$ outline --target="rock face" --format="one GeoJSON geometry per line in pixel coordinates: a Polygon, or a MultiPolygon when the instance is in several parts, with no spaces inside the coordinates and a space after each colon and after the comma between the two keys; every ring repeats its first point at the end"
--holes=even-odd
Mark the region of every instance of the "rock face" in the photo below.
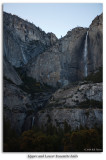
{"type": "Polygon", "coordinates": [[[72,130],[75,130],[79,128],[79,130],[81,126],[85,128],[87,127],[88,128],[100,127],[102,124],[102,110],[100,109],[65,109],[53,108],[55,109],[47,110],[43,113],[41,112],[39,112],[37,116],[39,117],[38,120],[38,124],[41,128],[43,124],[44,128],[45,127],[50,124],[52,124],[52,125],[57,127],[64,128],[64,124],[66,121],[68,125],[70,125],[72,130]]]}
{"type": "Polygon", "coordinates": [[[31,129],[34,125],[45,126],[50,123],[58,127],[63,127],[65,121],[70,125],[73,130],[81,126],[91,128],[95,126],[102,126],[102,83],[92,83],[86,84],[83,80],[85,76],[84,71],[85,66],[84,53],[84,47],[87,46],[86,64],[88,73],[88,75],[92,72],[96,72],[102,65],[102,15],[96,17],[92,23],[89,28],[78,27],[68,32],[66,36],[58,40],[53,33],[47,33],[47,34],[38,27],[14,15],[8,14],[4,12],[3,17],[3,71],[4,81],[3,85],[4,97],[3,102],[4,118],[11,123],[12,128],[14,128],[18,134],[25,130],[31,129]],[[75,85],[71,82],[79,81],[83,81],[75,85]],[[61,88],[58,90],[54,93],[57,88],[61,88]],[[85,46],[85,40],[88,43],[85,46]]]}
{"type": "Polygon", "coordinates": [[[42,83],[46,83],[48,85],[55,87],[60,87],[68,84],[71,82],[82,80],[85,76],[84,72],[85,65],[84,54],[84,50],[86,35],[88,30],[87,43],[87,48],[88,53],[86,59],[88,75],[102,66],[102,43],[103,39],[102,26],[103,26],[102,21],[102,15],[96,17],[93,21],[89,28],[85,28],[79,27],[75,28],[68,32],[66,36],[58,40],[52,32],[47,34],[38,27],[14,15],[4,13],[3,25],[4,29],[4,33],[3,37],[4,43],[3,42],[4,50],[4,55],[11,64],[16,67],[20,67],[24,66],[27,76],[31,77],[42,83]]]}
{"type": "Polygon", "coordinates": [[[65,88],[57,90],[52,96],[52,98],[49,103],[50,106],[56,106],[54,105],[64,107],[69,107],[73,108],[75,106],[81,105],[79,104],[83,102],[89,101],[89,104],[90,102],[92,106],[92,100],[95,101],[103,102],[102,101],[102,83],[88,83],[90,84],[86,84],[78,85],[74,86],[74,85],[69,87],[68,89],[66,88],[65,90],[65,88]]]}
{"type": "MultiPolygon", "coordinates": [[[[8,80],[4,80],[3,93],[4,99],[3,104],[4,118],[5,120],[10,122],[11,126],[16,132],[16,133],[20,134],[22,131],[30,129],[33,127],[34,122],[33,118],[37,111],[41,109],[45,106],[48,101],[48,100],[51,96],[52,92],[53,91],[45,89],[45,91],[39,91],[35,93],[31,94],[26,92],[19,88],[21,87],[16,85],[17,84],[12,83],[12,79],[11,81],[7,79],[8,80]]],[[[14,81],[17,82],[17,80],[14,81]]],[[[19,84],[19,81],[18,82],[19,84]]]]}
{"type": "Polygon", "coordinates": [[[102,25],[103,27],[102,20],[102,15],[100,15],[95,18],[89,28],[84,28],[78,27],[68,32],[66,36],[57,41],[57,43],[51,47],[45,52],[42,54],[28,66],[27,71],[27,75],[34,78],[38,81],[40,81],[47,84],[55,87],[58,86],[63,86],[68,84],[71,82],[82,80],[85,76],[85,69],[84,71],[85,65],[86,65],[86,66],[87,74],[88,75],[92,72],[96,71],[98,68],[102,66],[102,60],[103,36],[103,30],[102,25]],[[87,42],[85,50],[86,49],[87,50],[86,61],[87,65],[85,64],[85,60],[84,53],[85,41],[87,37],[87,42]],[[86,36],[88,30],[88,36],[86,37],[86,36]]]}
{"type": "Polygon", "coordinates": [[[96,83],[94,84],[84,84],[71,87],[64,89],[60,89],[55,92],[52,97],[48,104],[46,109],[39,111],[37,115],[38,119],[38,125],[41,126],[43,125],[46,126],[51,123],[55,126],[58,127],[64,128],[64,123],[65,121],[70,125],[72,130],[74,130],[81,127],[81,126],[84,127],[92,128],[96,126],[99,127],[102,125],[102,83],[96,83]]]}
{"type": "Polygon", "coordinates": [[[102,15],[96,17],[92,22],[89,28],[88,43],[88,71],[89,73],[94,71],[96,70],[103,65],[103,14],[100,14],[102,15]]]}
{"type": "Polygon", "coordinates": [[[19,133],[23,130],[22,129],[23,125],[28,112],[28,110],[32,110],[33,108],[31,106],[30,99],[29,101],[29,96],[18,87],[16,85],[12,84],[6,80],[4,82],[4,104],[3,102],[4,108],[4,118],[11,123],[12,128],[14,128],[18,134],[19,133]],[[28,107],[29,105],[29,109],[28,107]]]}
{"type": "Polygon", "coordinates": [[[50,90],[49,92],[37,93],[32,96],[32,95],[25,92],[20,89],[16,85],[12,84],[6,80],[4,82],[4,118],[11,123],[12,126],[18,134],[25,130],[31,129],[34,125],[38,125],[40,127],[44,126],[45,128],[48,124],[52,124],[58,128],[59,127],[64,128],[64,122],[66,122],[71,126],[72,130],[74,130],[81,127],[89,127],[87,128],[100,127],[102,124],[102,83],[89,84],[85,84],[74,86],[68,86],[67,88],[59,89],[51,96],[50,90]]]}
{"type": "Polygon", "coordinates": [[[22,81],[17,73],[11,64],[4,58],[3,63],[3,74],[4,78],[5,78],[11,81],[15,84],[17,85],[21,85],[22,83],[22,81]]]}
{"type": "Polygon", "coordinates": [[[28,22],[14,15],[8,14],[4,12],[3,17],[3,30],[4,32],[3,36],[4,44],[3,42],[4,48],[4,54],[9,62],[14,66],[17,67],[24,66],[22,65],[27,64],[30,59],[38,55],[43,52],[50,46],[54,44],[57,40],[56,36],[52,33],[47,34],[38,27],[37,27],[31,23],[28,22]]]}
{"type": "Polygon", "coordinates": [[[66,85],[71,82],[76,81],[83,78],[83,64],[84,66],[83,59],[83,48],[85,37],[87,30],[86,28],[76,28],[69,32],[68,32],[66,36],[58,41],[55,45],[50,48],[45,52],[40,55],[39,56],[36,60],[34,60],[31,64],[27,66],[27,75],[34,78],[38,81],[40,81],[47,84],[55,87],[57,86],[61,86],[66,85]]]}

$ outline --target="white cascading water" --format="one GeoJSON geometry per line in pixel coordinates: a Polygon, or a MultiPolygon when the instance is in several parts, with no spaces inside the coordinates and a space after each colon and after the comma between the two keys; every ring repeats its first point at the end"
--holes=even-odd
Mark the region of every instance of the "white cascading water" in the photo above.
{"type": "Polygon", "coordinates": [[[23,58],[25,65],[27,62],[27,60],[23,52],[23,50],[21,46],[21,50],[23,58]]]}
{"type": "Polygon", "coordinates": [[[32,117],[32,127],[33,127],[35,119],[35,117],[32,117]]]}
{"type": "Polygon", "coordinates": [[[85,38],[84,51],[84,75],[86,78],[88,74],[87,61],[87,56],[88,52],[87,48],[88,42],[88,32],[87,30],[86,38],[85,38]]]}

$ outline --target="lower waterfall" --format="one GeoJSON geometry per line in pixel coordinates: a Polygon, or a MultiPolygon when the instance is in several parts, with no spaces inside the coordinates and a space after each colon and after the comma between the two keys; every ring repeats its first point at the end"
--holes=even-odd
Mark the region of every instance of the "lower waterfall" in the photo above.
{"type": "Polygon", "coordinates": [[[33,127],[35,119],[35,117],[32,117],[32,127],[33,127]]]}

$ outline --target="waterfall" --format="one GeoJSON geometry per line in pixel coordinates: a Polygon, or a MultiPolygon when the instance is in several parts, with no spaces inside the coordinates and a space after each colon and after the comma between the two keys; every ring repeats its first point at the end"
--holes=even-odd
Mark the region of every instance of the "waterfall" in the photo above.
{"type": "Polygon", "coordinates": [[[84,51],[84,75],[86,78],[88,74],[87,61],[87,56],[88,52],[87,48],[88,42],[88,32],[87,30],[86,38],[85,38],[84,51]]]}
{"type": "Polygon", "coordinates": [[[33,127],[35,119],[35,117],[32,117],[32,127],[33,127]]]}
{"type": "Polygon", "coordinates": [[[24,62],[26,65],[27,61],[26,56],[24,55],[22,47],[21,46],[21,50],[24,62]]]}

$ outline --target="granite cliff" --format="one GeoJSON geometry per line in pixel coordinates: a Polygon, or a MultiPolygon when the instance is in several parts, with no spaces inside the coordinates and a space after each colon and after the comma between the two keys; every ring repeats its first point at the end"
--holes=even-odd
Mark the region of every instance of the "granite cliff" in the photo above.
{"type": "Polygon", "coordinates": [[[92,22],[89,28],[88,44],[88,72],[90,73],[94,71],[99,70],[97,69],[103,65],[103,14],[100,14],[102,15],[96,17],[92,22]]]}
{"type": "Polygon", "coordinates": [[[50,46],[54,44],[57,40],[56,36],[52,33],[49,33],[47,34],[38,27],[37,27],[33,24],[20,18],[17,16],[9,14],[4,12],[3,15],[3,30],[4,50],[4,54],[8,60],[13,66],[18,67],[23,66],[23,65],[28,63],[29,61],[29,60],[43,52],[50,46]]]}
{"type": "Polygon", "coordinates": [[[80,80],[84,77],[83,72],[83,54],[84,42],[87,30],[86,28],[76,28],[71,31],[67,33],[67,35],[61,39],[57,41],[58,42],[43,53],[35,60],[28,65],[27,68],[27,75],[34,78],[38,81],[42,82],[54,87],[58,86],[58,87],[69,84],[71,82],[80,80]]]}
{"type": "Polygon", "coordinates": [[[28,65],[27,70],[27,75],[34,78],[38,81],[42,82],[55,87],[60,86],[58,87],[63,86],[68,84],[71,82],[82,80],[85,76],[86,78],[85,71],[85,66],[87,71],[87,75],[95,71],[100,67],[102,67],[102,60],[103,36],[103,30],[102,25],[103,27],[102,20],[102,15],[100,15],[95,18],[89,28],[84,28],[78,27],[68,32],[66,36],[58,40],[55,45],[54,45],[47,50],[42,54],[35,60],[28,65]],[[86,57],[85,56],[84,58],[84,47],[86,47],[87,53],[86,57]],[[85,46],[85,43],[87,43],[87,46],[85,46]],[[85,62],[85,58],[86,58],[86,61],[85,62]]]}
{"type": "Polygon", "coordinates": [[[86,64],[87,75],[95,71],[100,67],[102,67],[102,51],[103,45],[102,47],[103,41],[103,25],[102,23],[103,15],[97,16],[92,22],[89,28],[85,28],[79,27],[75,28],[68,32],[66,36],[58,40],[52,32],[47,34],[39,28],[28,22],[14,15],[13,16],[4,12],[3,24],[4,32],[3,37],[4,43],[4,55],[9,62],[14,66],[19,68],[20,67],[24,67],[24,72],[26,72],[27,76],[31,77],[35,79],[39,82],[47,84],[54,87],[58,87],[66,85],[72,82],[82,80],[85,76],[85,62],[86,64]],[[84,58],[84,52],[85,42],[87,46],[86,45],[87,54],[84,58]]]}
{"type": "Polygon", "coordinates": [[[35,117],[37,116],[37,125],[42,126],[42,125],[46,126],[46,125],[51,123],[58,128],[59,127],[64,128],[64,122],[66,122],[70,125],[72,130],[77,130],[75,129],[82,127],[80,126],[87,128],[85,127],[91,128],[96,127],[100,127],[102,123],[102,83],[98,83],[82,84],[78,83],[80,84],[76,85],[68,86],[67,88],[63,88],[58,90],[54,93],[46,106],[43,110],[39,111],[35,117]]]}
{"type": "Polygon", "coordinates": [[[38,27],[33,24],[14,15],[9,14],[4,12],[3,17],[3,77],[4,75],[3,92],[4,118],[6,121],[10,121],[11,126],[15,129],[17,133],[21,133],[22,131],[30,129],[34,126],[47,126],[48,121],[57,127],[63,127],[64,120],[71,126],[73,130],[81,126],[90,128],[97,127],[102,125],[102,80],[96,77],[101,77],[99,72],[102,67],[102,53],[103,33],[102,14],[94,19],[91,24],[89,28],[85,28],[79,27],[73,29],[67,32],[66,36],[58,40],[53,33],[47,33],[47,34],[38,27]],[[77,81],[77,85],[73,84],[77,81]],[[86,81],[83,80],[86,78],[86,81]]]}

